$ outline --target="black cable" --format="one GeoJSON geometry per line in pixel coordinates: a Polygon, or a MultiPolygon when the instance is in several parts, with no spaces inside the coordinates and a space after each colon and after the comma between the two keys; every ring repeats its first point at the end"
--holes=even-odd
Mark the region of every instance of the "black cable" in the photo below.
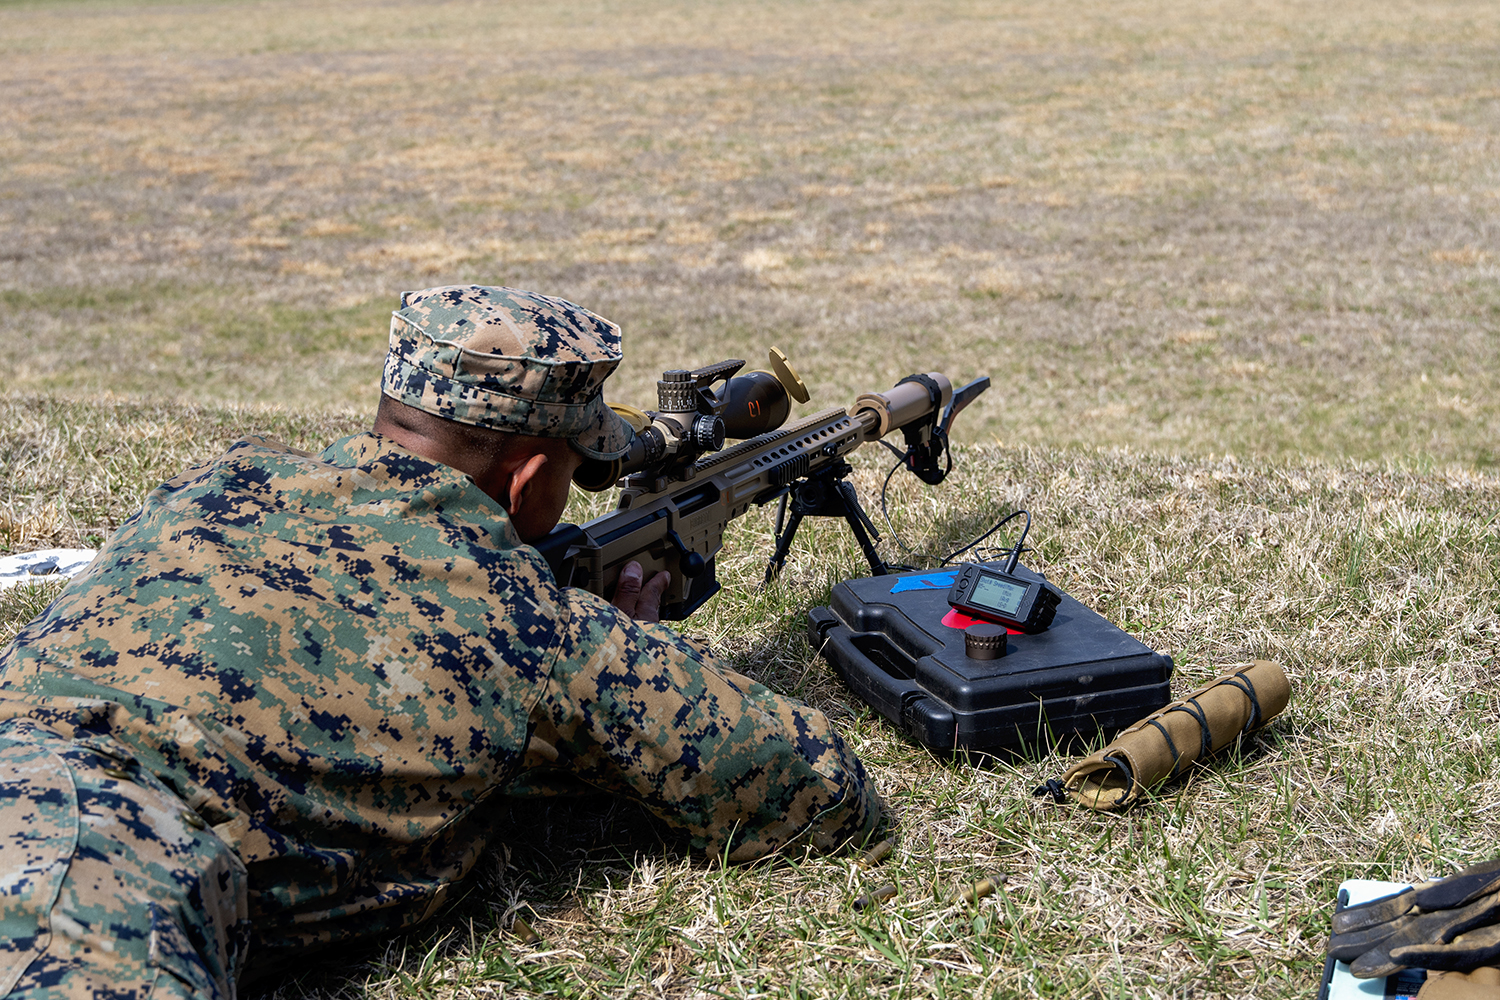
{"type": "MultiPolygon", "coordinates": [[[[896,470],[902,467],[905,463],[905,459],[902,455],[888,473],[883,484],[880,496],[881,513],[891,535],[904,552],[911,556],[926,560],[932,560],[937,557],[928,554],[915,552],[907,545],[896,530],[889,516],[887,505],[887,495],[889,484],[896,470]]],[[[894,447],[887,445],[894,451],[894,447]]]]}
{"type": "MultiPolygon", "coordinates": [[[[1004,516],[988,530],[963,547],[956,550],[939,562],[940,567],[948,565],[955,557],[974,548],[1013,519],[1024,514],[1026,518],[1026,525],[1016,543],[1010,550],[1006,572],[1013,572],[1020,555],[1025,550],[1023,546],[1031,525],[1031,517],[1028,511],[1023,509],[1014,511],[1004,516]]],[[[903,456],[891,468],[884,480],[880,496],[880,506],[883,519],[887,525],[890,536],[894,538],[903,551],[913,557],[931,561],[938,559],[935,555],[917,552],[907,545],[894,527],[889,515],[887,500],[888,488],[896,470],[906,464],[903,456]]]]}
{"type": "Polygon", "coordinates": [[[949,554],[939,565],[945,566],[957,556],[972,549],[1013,519],[1024,514],[1026,518],[1026,525],[1009,555],[1005,572],[1012,573],[1021,553],[1023,544],[1031,525],[1031,517],[1028,510],[1021,509],[1004,516],[990,529],[967,545],[949,554]]]}

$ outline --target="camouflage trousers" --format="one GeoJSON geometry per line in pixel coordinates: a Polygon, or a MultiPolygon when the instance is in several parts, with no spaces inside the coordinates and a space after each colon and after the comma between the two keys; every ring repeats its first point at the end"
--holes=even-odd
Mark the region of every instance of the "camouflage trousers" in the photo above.
{"type": "Polygon", "coordinates": [[[142,1000],[149,996],[233,999],[248,931],[246,872],[238,857],[153,775],[141,768],[121,745],[100,736],[73,741],[30,719],[0,722],[0,996],[38,1000],[91,997],[142,1000]]]}

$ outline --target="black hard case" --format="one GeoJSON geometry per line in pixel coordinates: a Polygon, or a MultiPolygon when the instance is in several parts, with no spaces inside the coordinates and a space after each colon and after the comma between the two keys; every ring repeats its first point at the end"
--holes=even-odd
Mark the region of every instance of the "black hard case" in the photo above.
{"type": "MultiPolygon", "coordinates": [[[[967,658],[963,631],[940,623],[949,610],[946,586],[891,592],[904,577],[935,578],[944,570],[860,578],[835,585],[829,605],[809,611],[810,639],[856,693],[911,738],[934,749],[1017,750],[1054,747],[1078,740],[1105,739],[1170,702],[1171,656],[1157,653],[1065,594],[1050,629],[1037,635],[1008,635],[1006,656],[991,661],[967,658]]],[[[1040,576],[1018,565],[1014,574],[1030,580],[1040,576]]]]}

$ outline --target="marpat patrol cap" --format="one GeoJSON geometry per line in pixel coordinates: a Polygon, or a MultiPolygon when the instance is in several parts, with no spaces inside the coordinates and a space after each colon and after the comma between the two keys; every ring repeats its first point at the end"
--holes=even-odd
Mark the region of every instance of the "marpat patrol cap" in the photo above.
{"type": "Polygon", "coordinates": [[[565,438],[585,457],[607,461],[623,456],[632,438],[632,429],[603,402],[602,384],[622,360],[620,327],[566,300],[511,288],[469,285],[440,287],[402,293],[400,308],[392,314],[388,353],[381,381],[384,395],[443,418],[475,426],[541,437],[565,438]]]}

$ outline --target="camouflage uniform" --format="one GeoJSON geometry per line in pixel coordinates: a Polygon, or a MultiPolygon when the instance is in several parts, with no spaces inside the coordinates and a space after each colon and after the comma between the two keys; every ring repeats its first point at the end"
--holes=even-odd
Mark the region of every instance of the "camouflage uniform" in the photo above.
{"type": "MultiPolygon", "coordinates": [[[[88,568],[0,656],[0,734],[0,814],[0,919],[12,933],[11,966],[34,995],[80,995],[107,978],[121,995],[143,995],[157,966],[172,974],[156,983],[231,996],[248,932],[254,961],[397,929],[429,917],[486,846],[485,803],[581,784],[635,797],[709,853],[746,861],[801,839],[826,848],[868,835],[882,809],[859,763],[822,715],[716,665],[705,650],[663,626],[635,622],[592,594],[556,587],[546,563],[517,537],[504,510],[465,475],[373,433],[344,438],[316,457],[255,438],[155,489],[88,568]],[[78,882],[86,799],[101,816],[125,793],[151,800],[120,824],[114,857],[130,864],[131,894],[78,882]]],[[[602,456],[622,447],[611,417],[548,403],[545,388],[534,412],[602,456]]],[[[402,344],[411,324],[398,313],[391,351],[408,357],[432,345],[402,344]]],[[[466,402],[468,423],[488,420],[483,398],[466,402]]],[[[422,400],[421,379],[397,373],[398,385],[422,400]]],[[[463,374],[468,355],[450,351],[446,364],[463,374]]],[[[562,392],[576,394],[588,376],[573,374],[562,392]]]]}
{"type": "Polygon", "coordinates": [[[243,959],[248,929],[245,866],[157,777],[139,767],[124,747],[101,736],[72,740],[32,720],[20,718],[0,723],[0,826],[7,838],[0,852],[5,863],[0,895],[0,992],[33,997],[168,996],[231,997],[233,976],[243,959]]]}

